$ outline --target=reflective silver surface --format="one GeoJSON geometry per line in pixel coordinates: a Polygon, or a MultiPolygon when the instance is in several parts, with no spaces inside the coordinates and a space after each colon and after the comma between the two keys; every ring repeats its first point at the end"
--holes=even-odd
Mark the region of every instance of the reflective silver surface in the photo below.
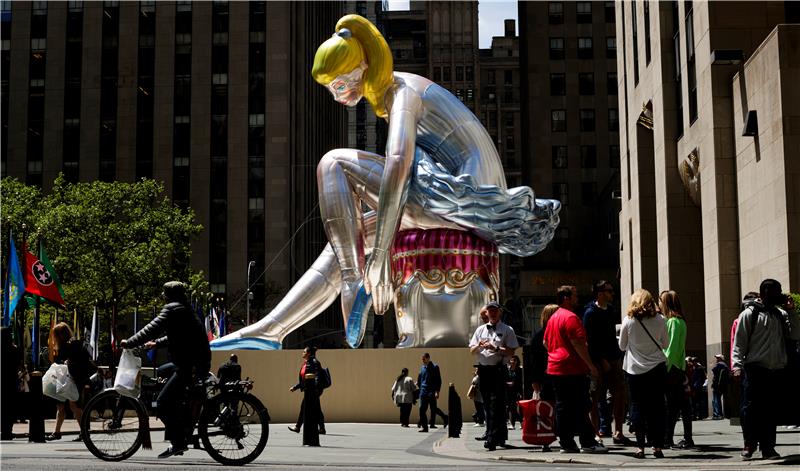
{"type": "MultiPolygon", "coordinates": [[[[265,345],[279,344],[286,335],[323,311],[340,294],[345,327],[362,282],[370,294],[375,312],[382,315],[392,302],[408,314],[398,319],[398,328],[407,336],[401,346],[464,346],[469,332],[475,328],[479,307],[497,293],[479,280],[460,292],[426,292],[410,280],[401,288],[404,294],[400,303],[396,303],[389,257],[394,237],[398,230],[444,228],[468,230],[497,245],[501,253],[529,256],[543,249],[552,238],[558,222],[559,202],[554,200],[537,200],[529,187],[507,188],[501,161],[488,133],[469,109],[445,89],[422,77],[406,73],[395,73],[395,82],[386,95],[389,125],[385,157],[355,149],[335,149],[322,156],[317,173],[321,213],[329,244],[311,268],[263,320],[211,343],[214,349],[239,348],[245,344],[237,339],[261,339],[265,345]],[[374,211],[364,214],[361,202],[374,211]]],[[[347,339],[353,348],[361,342],[366,324],[364,317],[360,334],[347,339]]]]}

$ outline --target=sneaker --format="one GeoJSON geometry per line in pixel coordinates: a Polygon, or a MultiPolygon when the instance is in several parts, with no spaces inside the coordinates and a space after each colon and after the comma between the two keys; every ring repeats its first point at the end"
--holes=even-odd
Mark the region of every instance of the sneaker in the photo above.
{"type": "Polygon", "coordinates": [[[743,450],[741,451],[740,455],[742,459],[742,460],[747,461],[751,460],[753,457],[753,449],[749,447],[745,446],[743,450]]]}
{"type": "Polygon", "coordinates": [[[596,443],[598,444],[588,447],[582,447],[580,451],[587,454],[599,454],[608,453],[608,449],[601,443],[596,443]]]}
{"type": "Polygon", "coordinates": [[[774,448],[773,449],[763,450],[761,450],[762,458],[762,459],[769,460],[780,459],[781,455],[776,452],[774,448]]]}
{"type": "Polygon", "coordinates": [[[81,434],[80,433],[77,437],[72,440],[72,442],[82,442],[83,440],[83,435],[81,434]]]}
{"type": "Polygon", "coordinates": [[[484,426],[483,424],[479,423],[475,423],[474,422],[473,427],[480,427],[484,426]]]}
{"type": "Polygon", "coordinates": [[[671,447],[674,449],[690,449],[695,447],[693,440],[688,440],[682,439],[675,445],[671,447]]]}
{"type": "Polygon", "coordinates": [[[61,433],[55,432],[46,436],[45,439],[46,441],[50,441],[59,440],[62,438],[61,433]]]}
{"type": "Polygon", "coordinates": [[[163,459],[168,458],[172,456],[179,455],[183,455],[184,452],[188,450],[185,446],[169,446],[165,451],[158,455],[158,459],[163,459]]]}

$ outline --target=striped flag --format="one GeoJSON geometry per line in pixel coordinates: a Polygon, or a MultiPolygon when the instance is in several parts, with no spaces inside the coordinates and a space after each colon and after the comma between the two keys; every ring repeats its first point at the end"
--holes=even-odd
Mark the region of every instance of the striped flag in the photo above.
{"type": "Polygon", "coordinates": [[[97,361],[98,357],[98,350],[99,344],[98,340],[99,332],[99,322],[97,308],[95,304],[93,312],[92,323],[89,339],[89,351],[91,355],[93,361],[97,361]]]}

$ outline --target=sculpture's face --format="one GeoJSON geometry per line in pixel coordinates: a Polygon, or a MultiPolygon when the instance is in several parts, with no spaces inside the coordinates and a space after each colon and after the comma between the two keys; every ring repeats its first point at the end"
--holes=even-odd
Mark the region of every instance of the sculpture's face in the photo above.
{"type": "Polygon", "coordinates": [[[363,62],[351,72],[336,77],[327,87],[336,101],[350,107],[357,105],[363,96],[364,85],[362,79],[364,71],[368,68],[363,62]]]}

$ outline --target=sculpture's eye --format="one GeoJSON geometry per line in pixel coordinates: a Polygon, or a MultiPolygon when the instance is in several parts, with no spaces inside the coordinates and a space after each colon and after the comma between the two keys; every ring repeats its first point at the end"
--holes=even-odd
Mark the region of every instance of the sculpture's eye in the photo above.
{"type": "Polygon", "coordinates": [[[346,87],[346,83],[342,81],[338,81],[333,84],[333,87],[337,92],[341,92],[345,91],[346,87]]]}

